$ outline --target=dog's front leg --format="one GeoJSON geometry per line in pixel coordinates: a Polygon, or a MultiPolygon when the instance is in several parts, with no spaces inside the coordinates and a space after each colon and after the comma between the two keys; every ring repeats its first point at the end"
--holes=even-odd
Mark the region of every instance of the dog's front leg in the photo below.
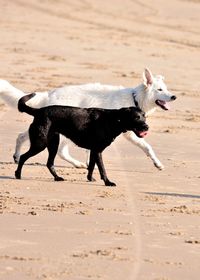
{"type": "Polygon", "coordinates": [[[104,166],[102,157],[102,153],[95,153],[95,157],[96,161],[100,174],[101,178],[104,182],[106,186],[115,186],[117,185],[113,182],[109,181],[108,177],[107,176],[106,171],[104,166]]]}
{"type": "Polygon", "coordinates": [[[96,162],[95,155],[91,150],[90,154],[88,168],[88,172],[87,179],[90,181],[96,181],[92,176],[95,165],[95,160],[96,162]]]}
{"type": "Polygon", "coordinates": [[[137,137],[133,132],[130,131],[123,134],[127,140],[128,140],[139,147],[145,152],[148,157],[150,157],[154,164],[159,170],[163,170],[165,168],[156,156],[151,146],[142,138],[137,137]]]}
{"type": "Polygon", "coordinates": [[[29,134],[27,130],[26,132],[22,133],[19,134],[16,140],[15,152],[13,156],[14,162],[17,163],[19,162],[20,154],[21,147],[24,142],[29,139],[29,134]]]}
{"type": "Polygon", "coordinates": [[[75,159],[70,155],[69,150],[68,143],[66,139],[62,136],[61,135],[61,139],[60,144],[58,150],[58,155],[64,160],[68,162],[74,166],[74,167],[79,168],[87,168],[87,165],[86,164],[79,161],[75,159]]]}

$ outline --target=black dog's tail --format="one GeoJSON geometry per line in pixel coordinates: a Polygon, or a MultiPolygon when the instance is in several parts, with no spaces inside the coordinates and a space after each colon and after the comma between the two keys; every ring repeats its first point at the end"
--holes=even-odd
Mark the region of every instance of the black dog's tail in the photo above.
{"type": "Polygon", "coordinates": [[[25,112],[30,115],[35,116],[35,114],[38,109],[30,107],[26,105],[26,102],[32,98],[36,95],[35,93],[31,93],[31,94],[26,95],[21,98],[20,99],[18,102],[18,110],[21,112],[25,112]]]}

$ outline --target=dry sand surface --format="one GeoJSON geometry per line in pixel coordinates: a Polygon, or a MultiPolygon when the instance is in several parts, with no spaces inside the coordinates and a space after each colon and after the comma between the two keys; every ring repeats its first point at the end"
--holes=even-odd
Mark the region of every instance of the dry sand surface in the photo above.
{"type": "MultiPolygon", "coordinates": [[[[159,172],[139,149],[120,137],[103,154],[109,177],[117,183],[117,188],[105,187],[96,172],[97,181],[89,184],[86,179],[86,170],[73,168],[59,158],[55,159],[58,172],[64,176],[66,182],[54,182],[45,165],[47,155],[46,151],[28,161],[23,170],[23,180],[14,180],[16,166],[12,159],[16,135],[27,128],[31,118],[10,108],[5,104],[0,104],[0,280],[81,280],[85,279],[120,280],[200,280],[200,108],[200,0],[175,0],[171,1],[157,0],[107,0],[16,0],[12,1],[0,0],[1,13],[0,20],[0,78],[8,80],[15,86],[25,91],[46,90],[66,84],[79,84],[89,82],[98,82],[128,86],[134,86],[140,83],[143,69],[147,65],[154,74],[161,74],[165,76],[168,87],[178,98],[171,106],[171,110],[167,112],[159,110],[148,119],[151,129],[147,139],[166,168],[159,172]]],[[[83,161],[85,160],[85,151],[72,146],[72,154],[83,161]]]]}

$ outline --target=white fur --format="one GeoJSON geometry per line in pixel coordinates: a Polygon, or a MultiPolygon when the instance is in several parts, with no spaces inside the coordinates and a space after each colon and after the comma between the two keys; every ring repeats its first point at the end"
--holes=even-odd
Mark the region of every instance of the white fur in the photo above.
{"type": "MultiPolygon", "coordinates": [[[[88,108],[89,107],[95,107],[113,109],[125,107],[135,106],[133,98],[133,91],[135,94],[135,98],[139,105],[139,106],[147,115],[151,113],[158,107],[155,102],[158,99],[163,102],[167,102],[171,101],[172,94],[167,89],[162,76],[158,76],[154,77],[148,69],[145,69],[143,76],[143,83],[134,88],[125,88],[121,86],[103,85],[99,83],[94,83],[90,84],[66,86],[52,90],[48,92],[37,92],[36,96],[26,103],[30,106],[38,108],[51,105],[65,105],[88,108]]],[[[18,99],[26,94],[25,93],[17,89],[4,80],[0,80],[0,97],[12,107],[17,108],[18,99]]],[[[132,132],[128,132],[123,134],[128,140],[142,149],[152,160],[155,166],[159,169],[163,169],[163,166],[156,156],[150,145],[143,139],[139,138],[132,132]]],[[[58,155],[63,159],[71,163],[76,167],[86,167],[86,164],[80,162],[74,159],[70,156],[67,144],[68,140],[62,136],[61,139],[58,151],[58,155]]],[[[16,144],[16,148],[14,156],[15,160],[18,161],[20,154],[20,149],[23,143],[29,138],[28,131],[19,134],[16,144]]]]}

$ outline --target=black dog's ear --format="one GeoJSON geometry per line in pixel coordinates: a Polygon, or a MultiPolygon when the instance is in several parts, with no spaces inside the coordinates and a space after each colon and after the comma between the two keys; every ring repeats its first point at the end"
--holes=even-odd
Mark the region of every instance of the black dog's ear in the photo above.
{"type": "Polygon", "coordinates": [[[124,107],[119,110],[120,114],[122,114],[122,115],[126,113],[128,113],[132,110],[130,109],[135,107],[124,107]]]}
{"type": "Polygon", "coordinates": [[[142,112],[139,108],[135,107],[124,107],[126,108],[121,108],[121,110],[120,108],[121,114],[128,114],[133,113],[142,112]]]}
{"type": "Polygon", "coordinates": [[[137,107],[129,107],[129,108],[133,113],[137,114],[138,113],[142,115],[144,117],[146,117],[146,115],[144,111],[137,107]]]}
{"type": "Polygon", "coordinates": [[[120,111],[120,117],[122,121],[123,121],[123,120],[127,122],[127,125],[130,121],[131,123],[135,118],[135,120],[141,117],[143,117],[145,121],[145,118],[146,120],[145,114],[140,108],[134,107],[128,107],[126,108],[121,108],[120,111]]]}
{"type": "Polygon", "coordinates": [[[119,113],[119,118],[121,121],[121,122],[125,123],[129,122],[130,118],[130,117],[132,110],[133,107],[125,107],[120,109],[119,108],[118,115],[119,113]]]}

